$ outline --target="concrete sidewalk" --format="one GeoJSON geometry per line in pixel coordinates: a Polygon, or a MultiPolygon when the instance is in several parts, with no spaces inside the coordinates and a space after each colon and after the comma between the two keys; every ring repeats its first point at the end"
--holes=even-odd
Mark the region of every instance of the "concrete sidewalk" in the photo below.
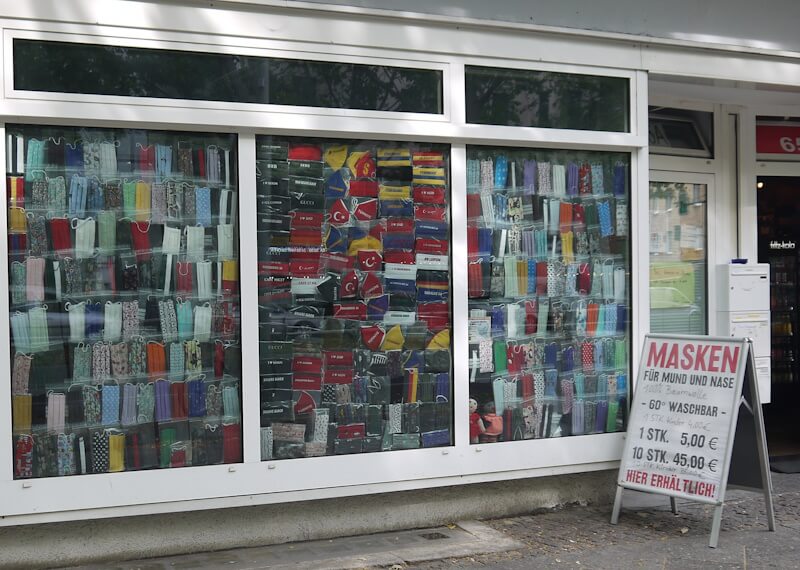
{"type": "Polygon", "coordinates": [[[563,567],[608,569],[629,568],[673,568],[677,569],[708,568],[800,568],[800,474],[788,475],[773,473],[773,499],[776,516],[776,532],[767,531],[763,495],[733,490],[727,496],[718,548],[710,549],[708,543],[713,507],[678,500],[678,515],[671,514],[668,498],[626,491],[619,525],[609,525],[610,506],[573,506],[557,511],[486,522],[507,536],[525,544],[524,548],[510,552],[428,562],[413,567],[428,570],[451,568],[494,568],[517,569],[563,567]]]}
{"type": "Polygon", "coordinates": [[[470,521],[438,528],[197,554],[83,567],[149,570],[177,568],[233,568],[238,570],[264,568],[416,568],[430,570],[457,568],[492,568],[515,569],[562,567],[610,569],[627,568],[800,568],[800,475],[773,474],[774,498],[777,532],[767,532],[763,495],[738,491],[728,493],[718,549],[708,548],[712,507],[679,501],[679,514],[669,512],[669,498],[626,491],[619,525],[609,525],[610,505],[596,506],[575,505],[528,515],[480,522],[470,521]]]}

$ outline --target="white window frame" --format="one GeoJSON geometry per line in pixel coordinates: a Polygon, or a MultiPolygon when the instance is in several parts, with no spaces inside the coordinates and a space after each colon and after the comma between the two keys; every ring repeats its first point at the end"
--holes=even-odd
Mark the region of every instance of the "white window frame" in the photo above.
{"type": "MultiPolygon", "coordinates": [[[[642,70],[574,65],[575,59],[598,60],[604,49],[587,40],[569,49],[565,64],[506,58],[503,49],[492,48],[499,34],[470,32],[489,57],[463,56],[455,43],[446,51],[425,52],[371,47],[315,45],[309,38],[320,23],[309,16],[269,14],[269,23],[290,29],[304,18],[309,30],[293,41],[284,39],[271,42],[250,37],[210,36],[179,31],[157,32],[144,28],[145,15],[132,15],[125,29],[100,26],[14,20],[3,21],[3,122],[9,123],[143,128],[237,133],[238,141],[241,236],[255,235],[256,209],[245,207],[255,194],[255,135],[260,134],[446,142],[451,145],[451,220],[453,233],[452,292],[454,379],[454,444],[450,447],[260,462],[258,368],[258,324],[256,311],[242,311],[243,383],[243,463],[236,464],[13,481],[9,374],[0,375],[0,447],[0,526],[307,500],[616,468],[625,434],[615,433],[470,446],[468,439],[468,391],[466,259],[466,148],[468,144],[629,152],[631,156],[632,325],[630,330],[632,371],[638,368],[638,352],[649,314],[647,266],[647,155],[647,78],[642,70]],[[9,88],[12,73],[10,43],[14,37],[60,37],[68,32],[71,41],[108,42],[118,45],[187,46],[199,50],[325,59],[335,54],[353,61],[443,70],[444,115],[420,115],[265,105],[227,104],[100,96],[24,93],[9,88]],[[614,76],[629,78],[630,133],[615,133],[519,127],[471,125],[465,123],[464,66],[468,64],[614,76]]],[[[256,254],[254,248],[240,248],[241,299],[244,308],[257,302],[256,254]]],[[[519,53],[534,53],[526,50],[565,45],[564,39],[518,38],[519,53]]],[[[9,327],[0,325],[0,370],[10,370],[9,327]]],[[[229,14],[225,29],[251,25],[242,14],[229,14]]],[[[195,8],[170,6],[163,9],[172,16],[189,15],[195,8]]],[[[8,297],[0,296],[0,322],[8,322],[8,297]]],[[[339,35],[349,30],[348,23],[324,21],[339,35]]],[[[0,262],[0,282],[8,283],[8,265],[0,262]]],[[[408,25],[381,24],[402,35],[408,25]]],[[[7,210],[0,212],[0,227],[7,230],[7,210]]],[[[8,259],[6,239],[0,246],[0,259],[8,259]]],[[[3,124],[0,153],[4,158],[5,130],[3,124]]],[[[122,10],[131,11],[124,3],[108,1],[122,10]]],[[[264,24],[268,17],[246,14],[264,24]]]]}

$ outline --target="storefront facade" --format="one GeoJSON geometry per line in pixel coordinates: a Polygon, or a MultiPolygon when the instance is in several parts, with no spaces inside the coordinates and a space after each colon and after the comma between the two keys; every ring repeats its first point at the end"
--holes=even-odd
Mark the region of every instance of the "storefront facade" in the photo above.
{"type": "MultiPolygon", "coordinates": [[[[0,336],[0,365],[9,372],[0,386],[2,522],[5,526],[331,499],[484,482],[526,479],[614,469],[620,456],[638,347],[650,326],[651,262],[664,274],[675,259],[651,259],[652,183],[693,184],[695,206],[688,260],[703,268],[687,291],[713,291],[715,267],[736,256],[755,258],[755,120],[758,115],[798,116],[789,91],[800,82],[800,65],[790,57],[740,48],[706,50],[607,34],[377,12],[308,5],[286,6],[231,2],[223,7],[125,2],[72,2],[44,15],[28,5],[3,7],[3,122],[7,180],[6,257],[0,278],[11,285],[0,312],[11,324],[0,336]],[[648,105],[713,113],[714,154],[698,158],[650,156],[648,105]],[[774,91],[682,84],[681,76],[781,85],[774,91]]],[[[697,304],[710,334],[716,332],[714,294],[697,304]]]]}

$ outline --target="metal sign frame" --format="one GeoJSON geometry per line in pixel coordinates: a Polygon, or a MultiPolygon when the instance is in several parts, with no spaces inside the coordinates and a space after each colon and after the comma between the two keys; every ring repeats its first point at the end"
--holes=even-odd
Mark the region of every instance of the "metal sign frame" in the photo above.
{"type": "MultiPolygon", "coordinates": [[[[735,376],[734,392],[738,397],[734,399],[729,421],[723,468],[721,472],[719,489],[716,499],[691,496],[684,493],[661,488],[655,488],[624,481],[624,474],[627,468],[626,461],[634,439],[627,436],[618,475],[616,494],[610,524],[617,524],[622,502],[623,489],[628,489],[669,496],[672,512],[677,513],[676,497],[698,502],[715,505],[709,544],[713,548],[717,547],[726,492],[727,487],[764,493],[766,506],[768,527],[770,531],[775,531],[775,522],[772,498],[772,489],[762,411],[755,374],[755,362],[751,339],[687,335],[669,335],[647,334],[644,340],[637,378],[637,385],[644,372],[647,346],[650,339],[665,340],[739,343],[743,351],[735,376]],[[738,484],[730,481],[732,466],[736,474],[737,465],[731,463],[740,411],[742,406],[752,417],[755,441],[759,463],[759,486],[751,484],[738,484]]],[[[631,415],[637,413],[637,392],[634,396],[631,407],[631,415]]]]}

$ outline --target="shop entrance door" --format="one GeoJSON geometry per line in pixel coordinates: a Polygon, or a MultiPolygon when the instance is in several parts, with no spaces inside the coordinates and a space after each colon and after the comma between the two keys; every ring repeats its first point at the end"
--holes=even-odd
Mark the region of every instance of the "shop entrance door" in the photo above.
{"type": "Polygon", "coordinates": [[[800,248],[800,164],[761,164],[757,180],[758,261],[770,264],[771,279],[770,288],[771,326],[771,403],[764,406],[765,423],[770,457],[797,455],[800,460],[800,424],[797,413],[800,397],[800,326],[798,320],[800,269],[798,255],[800,248]]]}
{"type": "Polygon", "coordinates": [[[709,271],[709,251],[713,251],[709,242],[714,237],[713,220],[707,214],[708,198],[713,195],[714,175],[688,172],[651,170],[649,192],[650,331],[654,333],[709,334],[710,299],[708,295],[710,278],[714,273],[709,271]]]}

